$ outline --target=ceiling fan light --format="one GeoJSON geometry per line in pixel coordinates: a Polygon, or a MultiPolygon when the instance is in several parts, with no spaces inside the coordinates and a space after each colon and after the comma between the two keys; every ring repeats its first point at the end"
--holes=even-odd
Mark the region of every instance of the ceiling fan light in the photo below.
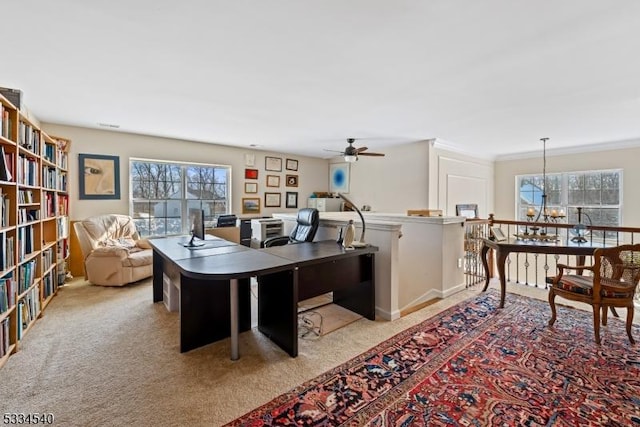
{"type": "Polygon", "coordinates": [[[345,154],[344,156],[344,160],[347,162],[352,163],[357,161],[357,157],[358,156],[354,155],[345,154]]]}

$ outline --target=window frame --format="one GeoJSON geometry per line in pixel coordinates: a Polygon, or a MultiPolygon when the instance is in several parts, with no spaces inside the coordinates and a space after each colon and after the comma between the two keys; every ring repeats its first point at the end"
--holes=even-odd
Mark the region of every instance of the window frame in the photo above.
{"type": "MultiPolygon", "coordinates": [[[[188,234],[190,227],[188,213],[189,208],[193,208],[193,201],[200,201],[200,207],[203,202],[215,204],[216,200],[223,200],[226,205],[224,212],[214,210],[208,215],[205,223],[213,221],[221,215],[230,214],[232,210],[232,165],[201,163],[170,160],[165,160],[131,157],[129,161],[129,214],[134,219],[134,223],[138,223],[143,218],[139,217],[135,211],[135,203],[150,203],[167,202],[173,200],[180,202],[180,211],[181,229],[180,233],[169,233],[165,226],[165,233],[153,234],[150,227],[151,221],[155,216],[150,214],[148,221],[149,227],[148,233],[139,231],[140,235],[146,238],[171,236],[175,235],[188,234]],[[138,198],[134,197],[134,177],[132,172],[134,168],[134,163],[143,163],[169,165],[180,167],[180,198],[170,198],[165,195],[165,198],[138,198]],[[187,170],[194,167],[209,168],[213,169],[213,177],[215,177],[217,169],[225,171],[225,182],[221,183],[211,182],[212,186],[225,185],[225,199],[216,199],[188,198],[188,187],[189,181],[187,175],[187,170]]],[[[167,223],[170,218],[166,209],[163,217],[167,223]]],[[[213,227],[213,223],[209,226],[213,227]]]]}
{"type": "MultiPolygon", "coordinates": [[[[577,223],[572,214],[579,207],[583,208],[583,213],[585,210],[604,209],[617,209],[618,227],[623,223],[623,169],[619,168],[613,169],[601,169],[577,171],[566,171],[546,174],[545,188],[546,188],[550,178],[555,178],[559,176],[560,192],[559,203],[553,203],[547,200],[546,204],[549,211],[553,209],[561,209],[565,211],[566,217],[557,221],[561,223],[577,223]],[[603,204],[571,203],[569,199],[569,175],[606,174],[610,174],[614,173],[618,175],[618,204],[603,204]]],[[[543,173],[537,173],[535,174],[524,174],[515,176],[515,216],[517,221],[528,221],[526,214],[528,207],[534,207],[537,215],[541,207],[540,203],[522,203],[523,197],[521,197],[522,182],[524,179],[537,180],[542,181],[543,173]]],[[[599,221],[593,221],[593,225],[606,225],[599,221]]],[[[548,196],[550,191],[547,190],[543,192],[548,196]]]]}

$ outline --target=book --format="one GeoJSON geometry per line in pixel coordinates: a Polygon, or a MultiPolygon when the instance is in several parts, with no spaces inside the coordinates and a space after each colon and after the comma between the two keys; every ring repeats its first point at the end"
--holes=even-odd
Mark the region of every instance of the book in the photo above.
{"type": "Polygon", "coordinates": [[[0,145],[0,152],[1,156],[0,163],[0,180],[3,181],[11,181],[12,179],[12,175],[7,160],[7,156],[5,152],[4,148],[5,147],[0,145]]]}

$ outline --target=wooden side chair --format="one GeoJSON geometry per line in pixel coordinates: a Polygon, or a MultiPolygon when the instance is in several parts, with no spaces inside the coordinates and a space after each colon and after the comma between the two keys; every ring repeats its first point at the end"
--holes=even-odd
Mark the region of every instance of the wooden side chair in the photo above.
{"type": "Polygon", "coordinates": [[[558,264],[558,275],[553,279],[548,296],[552,314],[548,324],[552,326],[556,319],[555,295],[571,300],[583,302],[591,305],[593,310],[593,323],[596,343],[600,345],[600,325],[602,312],[602,324],[607,325],[607,314],[609,307],[623,307],[627,309],[626,328],[627,334],[631,343],[635,344],[631,331],[634,314],[634,298],[640,275],[640,244],[595,249],[593,257],[595,263],[591,266],[569,266],[562,264],[558,264]],[[591,275],[565,274],[565,270],[589,270],[591,275]]]}

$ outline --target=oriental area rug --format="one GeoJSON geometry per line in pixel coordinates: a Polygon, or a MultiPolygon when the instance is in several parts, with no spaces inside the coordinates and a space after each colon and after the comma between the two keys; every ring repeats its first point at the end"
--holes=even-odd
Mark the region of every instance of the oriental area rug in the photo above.
{"type": "MultiPolygon", "coordinates": [[[[553,328],[547,326],[550,310],[547,302],[509,294],[504,309],[498,309],[498,292],[491,291],[452,307],[382,343],[357,357],[286,393],[232,422],[229,426],[336,426],[340,425],[355,426],[640,426],[640,344],[630,345],[622,321],[610,317],[608,325],[601,330],[602,346],[594,343],[591,312],[558,306],[558,318],[553,328]]],[[[633,335],[640,342],[640,327],[634,324],[633,335]]]]}

